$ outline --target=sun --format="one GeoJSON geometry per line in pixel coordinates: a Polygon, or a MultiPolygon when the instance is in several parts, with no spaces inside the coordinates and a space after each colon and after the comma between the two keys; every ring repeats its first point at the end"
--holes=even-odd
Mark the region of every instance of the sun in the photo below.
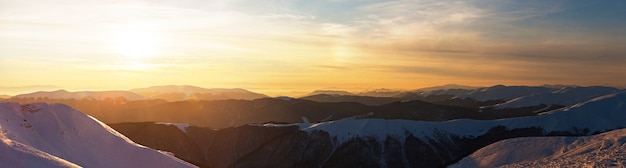
{"type": "Polygon", "coordinates": [[[116,34],[116,38],[115,43],[117,52],[122,55],[129,58],[134,59],[140,59],[148,57],[156,54],[156,36],[152,33],[146,31],[134,30],[129,30],[125,31],[121,31],[116,34]]]}

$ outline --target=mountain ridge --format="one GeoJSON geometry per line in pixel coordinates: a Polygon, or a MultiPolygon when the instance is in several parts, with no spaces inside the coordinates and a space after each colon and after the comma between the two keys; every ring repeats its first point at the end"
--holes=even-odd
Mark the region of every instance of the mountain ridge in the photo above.
{"type": "MultiPolygon", "coordinates": [[[[603,96],[566,108],[554,110],[543,115],[492,120],[459,119],[440,122],[378,119],[345,119],[315,123],[269,124],[252,124],[222,129],[212,129],[193,126],[186,127],[184,132],[172,125],[170,130],[185,136],[171,138],[191,138],[207,160],[199,160],[204,165],[215,167],[280,166],[290,167],[308,165],[318,167],[344,167],[348,166],[369,167],[441,167],[452,164],[479,149],[492,143],[509,138],[536,136],[579,136],[596,134],[626,127],[626,91],[603,96]]],[[[141,142],[159,146],[149,139],[133,135],[128,129],[148,128],[156,126],[164,127],[160,124],[141,123],[143,124],[126,124],[123,128],[118,125],[113,126],[141,142]]],[[[159,147],[175,152],[179,150],[180,146],[168,144],[159,147]]]]}

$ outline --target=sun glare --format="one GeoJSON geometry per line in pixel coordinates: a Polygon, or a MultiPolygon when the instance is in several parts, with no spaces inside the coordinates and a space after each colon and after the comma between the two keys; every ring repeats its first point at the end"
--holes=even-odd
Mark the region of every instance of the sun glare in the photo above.
{"type": "Polygon", "coordinates": [[[138,31],[134,30],[132,31],[123,31],[118,33],[115,41],[116,45],[116,50],[121,54],[129,58],[136,59],[140,59],[148,57],[154,55],[156,51],[155,43],[156,39],[154,35],[148,32],[142,31],[138,31]]]}

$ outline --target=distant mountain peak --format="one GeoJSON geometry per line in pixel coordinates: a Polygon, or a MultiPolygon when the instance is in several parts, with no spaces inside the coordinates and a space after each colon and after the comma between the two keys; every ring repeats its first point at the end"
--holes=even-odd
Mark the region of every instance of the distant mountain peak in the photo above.
{"type": "Polygon", "coordinates": [[[308,94],[307,95],[307,96],[318,95],[324,94],[329,95],[354,95],[356,94],[347,91],[337,90],[316,90],[308,94]]]}
{"type": "Polygon", "coordinates": [[[40,91],[38,92],[45,93],[68,93],[70,92],[64,89],[58,89],[60,90],[50,91],[40,91]]]}
{"type": "Polygon", "coordinates": [[[238,99],[242,99],[249,100],[269,97],[262,94],[249,91],[245,89],[237,88],[204,88],[195,86],[187,85],[164,85],[162,86],[154,86],[143,88],[131,89],[130,91],[152,99],[161,99],[169,101],[199,100],[217,100],[238,99]]]}
{"type": "Polygon", "coordinates": [[[445,84],[447,85],[435,86],[422,88],[415,90],[418,91],[428,91],[441,90],[458,89],[468,89],[466,90],[475,89],[481,88],[483,87],[471,86],[455,84],[445,84]]]}
{"type": "Polygon", "coordinates": [[[56,91],[42,91],[25,94],[22,94],[11,97],[14,98],[38,98],[61,99],[76,99],[78,100],[87,99],[104,100],[108,98],[114,99],[117,98],[122,97],[128,100],[142,100],[146,98],[142,96],[132,92],[124,91],[85,91],[71,92],[64,90],[58,90],[56,91]]]}

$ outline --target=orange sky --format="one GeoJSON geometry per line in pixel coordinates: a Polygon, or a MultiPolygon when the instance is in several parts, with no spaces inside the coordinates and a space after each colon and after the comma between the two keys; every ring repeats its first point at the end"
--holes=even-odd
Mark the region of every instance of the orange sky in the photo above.
{"type": "Polygon", "coordinates": [[[478,86],[486,86],[498,84],[519,85],[562,84],[626,86],[626,38],[626,14],[624,1],[580,2],[573,3],[535,1],[522,3],[493,1],[306,1],[249,1],[243,0],[221,1],[178,1],[174,2],[65,0],[52,2],[35,0],[15,1],[0,1],[0,87],[13,87],[39,85],[52,85],[74,90],[101,89],[128,89],[155,85],[184,84],[205,87],[244,88],[259,92],[272,92],[307,91],[328,88],[356,91],[379,88],[410,89],[451,83],[478,86]]]}

